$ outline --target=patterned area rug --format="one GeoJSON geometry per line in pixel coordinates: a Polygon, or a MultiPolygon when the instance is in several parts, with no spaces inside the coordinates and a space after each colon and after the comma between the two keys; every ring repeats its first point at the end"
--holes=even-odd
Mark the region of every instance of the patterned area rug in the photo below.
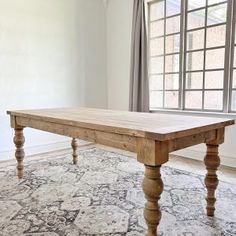
{"type": "MultiPolygon", "coordinates": [[[[94,147],[91,147],[80,151],[79,162],[78,166],[72,166],[69,152],[62,152],[55,156],[55,153],[45,154],[39,159],[26,162],[25,175],[24,180],[18,181],[15,175],[15,165],[0,166],[0,236],[51,236],[120,235],[135,236],[144,235],[146,226],[142,215],[144,203],[144,197],[140,187],[143,177],[143,166],[128,156],[94,147]]],[[[212,218],[207,217],[205,213],[205,202],[204,198],[206,194],[203,182],[203,177],[183,171],[163,166],[162,173],[165,189],[161,199],[161,207],[163,214],[159,230],[159,235],[170,236],[214,236],[222,235],[229,236],[236,235],[236,186],[221,181],[217,193],[217,205],[216,216],[212,218]]]]}

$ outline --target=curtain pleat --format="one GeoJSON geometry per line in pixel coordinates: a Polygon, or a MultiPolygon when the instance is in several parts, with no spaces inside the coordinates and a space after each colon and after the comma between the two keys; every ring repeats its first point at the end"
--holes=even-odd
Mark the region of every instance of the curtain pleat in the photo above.
{"type": "Polygon", "coordinates": [[[149,92],[148,69],[148,50],[147,35],[145,11],[145,6],[144,0],[134,0],[133,12],[133,16],[131,44],[131,62],[130,85],[130,96],[129,107],[130,111],[149,112],[149,92]]]}

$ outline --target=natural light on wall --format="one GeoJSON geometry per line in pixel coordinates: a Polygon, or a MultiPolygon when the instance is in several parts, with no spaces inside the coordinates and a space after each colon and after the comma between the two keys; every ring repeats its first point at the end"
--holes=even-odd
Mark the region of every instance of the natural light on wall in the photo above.
{"type": "Polygon", "coordinates": [[[235,16],[236,0],[230,0],[226,1],[220,0],[156,0],[147,2],[148,10],[149,64],[150,94],[150,109],[171,109],[201,111],[222,112],[232,112],[236,111],[236,60],[234,56],[235,40],[235,16]]]}

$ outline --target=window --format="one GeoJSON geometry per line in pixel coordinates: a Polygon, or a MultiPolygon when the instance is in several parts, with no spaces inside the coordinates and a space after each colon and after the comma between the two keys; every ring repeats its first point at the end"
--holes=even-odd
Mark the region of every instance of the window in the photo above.
{"type": "Polygon", "coordinates": [[[236,0],[153,0],[148,2],[149,71],[150,91],[150,110],[161,109],[187,110],[200,111],[225,112],[236,112],[236,55],[234,58],[234,51],[236,54],[236,0]]]}

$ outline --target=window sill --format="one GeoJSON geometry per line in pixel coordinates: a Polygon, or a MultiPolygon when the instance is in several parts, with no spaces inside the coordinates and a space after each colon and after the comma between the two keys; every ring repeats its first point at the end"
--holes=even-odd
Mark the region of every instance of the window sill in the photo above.
{"type": "Polygon", "coordinates": [[[194,111],[180,110],[162,109],[153,109],[149,111],[152,113],[160,113],[169,114],[182,115],[197,116],[214,117],[225,118],[236,119],[236,113],[232,113],[208,112],[194,111]]]}

